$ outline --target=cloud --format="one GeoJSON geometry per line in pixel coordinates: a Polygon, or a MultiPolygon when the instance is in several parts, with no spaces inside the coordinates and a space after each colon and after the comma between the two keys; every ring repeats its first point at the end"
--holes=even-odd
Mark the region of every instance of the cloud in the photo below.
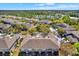
{"type": "Polygon", "coordinates": [[[53,3],[43,3],[39,4],[35,4],[40,7],[47,6],[53,6],[55,4],[53,3]]]}
{"type": "Polygon", "coordinates": [[[65,5],[62,4],[56,7],[53,8],[61,9],[70,10],[74,10],[72,9],[76,10],[74,9],[79,9],[79,4],[74,5],[76,4],[68,4],[70,5],[64,4],[65,5]]]}
{"type": "Polygon", "coordinates": [[[37,4],[38,7],[33,9],[45,10],[79,10],[79,4],[73,4],[75,3],[71,4],[64,3],[66,4],[61,4],[53,3],[55,4],[49,3],[47,4],[37,4]]]}

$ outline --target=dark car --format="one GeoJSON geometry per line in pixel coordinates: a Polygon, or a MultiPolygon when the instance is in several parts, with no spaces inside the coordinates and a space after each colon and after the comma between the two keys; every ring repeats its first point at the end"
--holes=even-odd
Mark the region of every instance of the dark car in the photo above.
{"type": "Polygon", "coordinates": [[[8,51],[4,53],[4,56],[10,56],[10,52],[8,51]]]}
{"type": "Polygon", "coordinates": [[[0,56],[3,56],[3,52],[0,52],[0,56]]]}

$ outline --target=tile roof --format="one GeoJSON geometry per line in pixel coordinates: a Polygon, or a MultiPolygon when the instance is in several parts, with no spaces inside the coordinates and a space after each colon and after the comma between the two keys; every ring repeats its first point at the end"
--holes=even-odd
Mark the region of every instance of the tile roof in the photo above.
{"type": "Polygon", "coordinates": [[[4,39],[0,39],[0,50],[3,49],[9,48],[7,44],[4,39]]]}
{"type": "Polygon", "coordinates": [[[6,49],[4,48],[9,49],[10,49],[10,48],[16,41],[18,37],[14,36],[12,37],[7,36],[7,37],[0,38],[0,49],[6,49]]]}
{"type": "Polygon", "coordinates": [[[48,49],[49,48],[58,49],[58,46],[55,44],[49,39],[31,39],[27,40],[27,41],[22,47],[22,48],[29,49],[29,48],[34,49],[48,49]]]}
{"type": "Polygon", "coordinates": [[[58,42],[54,36],[54,34],[52,37],[51,33],[47,35],[49,35],[48,39],[47,37],[39,37],[41,38],[35,37],[33,38],[29,37],[25,37],[23,41],[22,40],[21,48],[26,49],[32,48],[36,49],[34,48],[38,49],[49,48],[58,49],[59,47],[59,46],[58,42]]]}

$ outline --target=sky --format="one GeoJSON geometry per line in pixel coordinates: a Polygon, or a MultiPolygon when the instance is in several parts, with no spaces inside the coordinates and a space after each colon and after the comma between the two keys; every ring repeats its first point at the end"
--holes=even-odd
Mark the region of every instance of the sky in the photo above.
{"type": "Polygon", "coordinates": [[[0,3],[0,10],[79,10],[79,3],[0,3]]]}

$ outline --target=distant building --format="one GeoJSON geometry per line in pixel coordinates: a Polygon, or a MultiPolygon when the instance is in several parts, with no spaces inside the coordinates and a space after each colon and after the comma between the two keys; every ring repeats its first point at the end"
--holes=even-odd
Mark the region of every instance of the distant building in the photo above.
{"type": "Polygon", "coordinates": [[[41,20],[38,22],[46,24],[51,24],[52,22],[48,20],[41,20]]]}
{"type": "Polygon", "coordinates": [[[79,40],[79,31],[76,31],[76,29],[72,27],[67,24],[63,23],[64,24],[58,24],[57,26],[61,27],[67,32],[63,35],[66,36],[69,40],[71,42],[78,42],[79,40]]]}
{"type": "Polygon", "coordinates": [[[77,41],[78,43],[79,39],[79,31],[67,31],[67,34],[71,34],[73,38],[73,40],[77,41]]]}
{"type": "Polygon", "coordinates": [[[72,42],[78,42],[77,38],[76,38],[71,35],[70,35],[66,37],[70,40],[67,41],[72,42]]]}
{"type": "Polygon", "coordinates": [[[70,17],[70,19],[77,20],[75,21],[79,20],[79,18],[77,17],[70,17]]]}
{"type": "Polygon", "coordinates": [[[10,27],[12,25],[4,24],[1,23],[0,25],[0,29],[6,29],[10,27]]]}
{"type": "Polygon", "coordinates": [[[24,25],[28,28],[30,28],[34,26],[33,24],[29,23],[25,23],[24,25]]]}

